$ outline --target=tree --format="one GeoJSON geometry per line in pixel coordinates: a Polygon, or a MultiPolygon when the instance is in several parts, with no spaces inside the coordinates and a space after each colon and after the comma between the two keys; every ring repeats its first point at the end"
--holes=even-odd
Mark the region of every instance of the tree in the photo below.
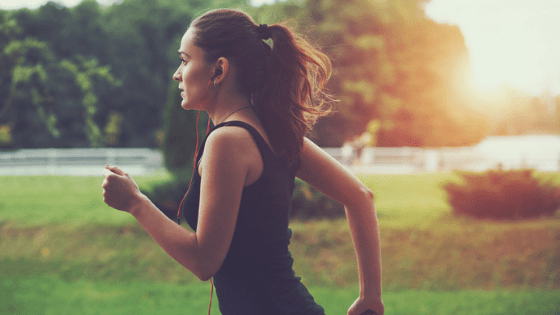
{"type": "Polygon", "coordinates": [[[333,61],[333,75],[328,87],[339,100],[336,114],[320,120],[313,133],[321,146],[336,146],[363,133],[371,121],[376,127],[375,142],[381,146],[440,146],[463,145],[474,143],[481,139],[488,130],[486,122],[470,109],[471,100],[466,83],[469,74],[461,70],[469,66],[468,54],[462,35],[456,27],[438,24],[428,19],[422,10],[423,0],[403,1],[310,0],[301,5],[286,3],[283,10],[267,8],[266,12],[280,16],[277,12],[295,12],[300,30],[306,31],[321,44],[333,61]]]}
{"type": "Polygon", "coordinates": [[[102,81],[114,87],[117,83],[111,75],[109,66],[100,67],[96,59],[77,58],[73,60],[57,58],[46,42],[40,41],[30,36],[24,36],[15,18],[9,12],[0,14],[0,42],[3,49],[0,53],[2,92],[0,96],[0,125],[10,126],[10,142],[3,141],[3,146],[22,147],[101,146],[103,141],[103,136],[94,118],[97,106],[97,97],[95,92],[96,82],[102,81]]]}
{"type": "MultiPolygon", "coordinates": [[[[170,70],[176,66],[178,39],[183,33],[194,12],[203,5],[202,1],[152,0],[127,0],[120,4],[103,9],[94,0],[86,0],[71,9],[50,2],[36,10],[18,10],[10,13],[20,25],[20,33],[46,44],[55,61],[66,60],[75,64],[78,68],[71,66],[64,68],[68,71],[79,71],[82,78],[87,73],[92,74],[90,82],[95,88],[95,98],[81,99],[81,103],[96,100],[96,112],[89,111],[88,117],[99,126],[106,125],[106,130],[118,130],[118,137],[112,137],[110,145],[129,147],[156,147],[160,144],[157,139],[162,127],[162,118],[166,95],[166,84],[170,70]],[[96,64],[110,65],[110,72],[121,85],[117,88],[109,82],[92,73],[88,62],[96,60],[96,64]]],[[[50,146],[87,146],[85,136],[78,140],[80,120],[73,119],[77,113],[71,107],[76,103],[74,98],[62,98],[56,102],[70,111],[63,124],[69,128],[63,128],[58,141],[51,140],[43,143],[50,146]],[[67,142],[59,139],[73,137],[75,141],[67,142]],[[67,134],[64,130],[73,130],[67,134]]],[[[88,86],[59,73],[66,87],[61,85],[54,87],[66,91],[60,93],[74,93],[88,86]]],[[[88,123],[89,128],[93,133],[100,129],[88,123]]],[[[19,142],[21,146],[38,146],[19,142]]]]}
{"type": "MultiPolygon", "coordinates": [[[[335,105],[337,113],[321,119],[311,136],[321,146],[339,145],[369,129],[375,133],[375,143],[384,146],[447,146],[473,144],[486,134],[488,127],[482,116],[471,110],[473,100],[465,80],[469,60],[463,37],[456,27],[438,24],[428,19],[422,10],[423,0],[402,1],[312,0],[301,2],[293,0],[252,8],[243,5],[244,0],[219,1],[208,3],[201,0],[127,0],[109,7],[100,7],[94,0],[86,0],[72,9],[50,3],[36,10],[19,10],[10,13],[20,26],[19,41],[28,38],[36,40],[38,54],[41,67],[33,68],[36,92],[44,103],[34,114],[20,113],[21,119],[36,127],[39,121],[52,132],[37,138],[3,137],[26,146],[22,139],[29,139],[32,146],[43,145],[88,146],[95,142],[80,130],[80,121],[72,118],[85,116],[76,110],[84,107],[85,86],[74,79],[77,74],[88,77],[96,97],[95,112],[90,112],[85,118],[100,127],[96,129],[91,123],[88,132],[97,139],[103,126],[114,135],[109,145],[127,147],[157,147],[163,124],[163,115],[171,72],[177,67],[176,48],[190,20],[203,9],[218,6],[243,7],[259,23],[269,24],[290,19],[297,30],[318,43],[333,59],[334,72],[328,88],[340,101],[335,105]],[[43,88],[39,88],[41,68],[52,79],[65,83],[48,87],[49,96],[57,96],[56,108],[66,108],[57,115],[43,88]],[[93,70],[109,67],[114,80],[104,79],[93,70]],[[57,66],[63,59],[77,66],[57,66]],[[61,135],[54,138],[54,126],[61,135]],[[123,82],[115,89],[114,82],[123,82]],[[65,93],[73,96],[61,98],[65,93]]],[[[20,126],[6,122],[2,127],[2,132],[25,132],[20,126]]],[[[39,104],[29,96],[28,104],[39,104]]],[[[40,131],[28,128],[30,135],[40,131]]],[[[30,58],[29,66],[38,64],[30,58]]],[[[2,84],[0,91],[8,89],[2,84]]]]}
{"type": "Polygon", "coordinates": [[[398,99],[399,105],[392,113],[389,125],[382,127],[378,135],[378,146],[426,146],[430,147],[470,145],[479,141],[488,134],[490,127],[489,121],[484,116],[472,110],[475,100],[472,96],[473,91],[469,89],[469,72],[464,69],[470,68],[470,61],[464,39],[457,26],[441,25],[427,18],[422,11],[422,1],[395,2],[387,14],[391,18],[386,25],[390,32],[386,42],[389,59],[394,67],[396,80],[389,90],[392,96],[398,99]]]}

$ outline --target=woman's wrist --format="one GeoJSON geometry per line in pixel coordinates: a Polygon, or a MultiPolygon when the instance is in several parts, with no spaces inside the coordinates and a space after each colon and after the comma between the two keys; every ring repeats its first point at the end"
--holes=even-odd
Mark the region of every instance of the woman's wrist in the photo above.
{"type": "Polygon", "coordinates": [[[374,297],[381,297],[381,289],[380,285],[376,285],[372,283],[371,285],[370,285],[362,283],[360,285],[360,290],[359,295],[360,297],[368,299],[374,297]]]}
{"type": "Polygon", "coordinates": [[[371,298],[380,299],[381,297],[381,292],[379,291],[371,290],[369,291],[360,291],[360,292],[359,296],[364,299],[373,299],[371,298]]]}
{"type": "Polygon", "coordinates": [[[127,211],[131,214],[136,217],[140,214],[145,205],[151,203],[151,201],[143,194],[139,193],[136,197],[131,200],[129,207],[127,211]]]}

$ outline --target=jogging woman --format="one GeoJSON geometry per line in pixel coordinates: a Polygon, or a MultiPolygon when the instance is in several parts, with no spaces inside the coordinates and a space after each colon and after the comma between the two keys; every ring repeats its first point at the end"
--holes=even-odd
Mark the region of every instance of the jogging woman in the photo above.
{"type": "Polygon", "coordinates": [[[288,248],[292,230],[288,228],[290,205],[296,176],[344,206],[357,256],[360,285],[359,297],[348,310],[349,315],[384,313],[381,291],[381,271],[379,230],[371,191],[339,163],[305,137],[317,118],[328,112],[323,106],[324,95],[322,90],[331,72],[329,59],[306,41],[282,24],[258,25],[246,14],[237,10],[221,9],[207,12],[193,21],[184,35],[178,51],[181,63],[173,77],[178,83],[182,99],[181,106],[187,110],[202,110],[207,112],[215,126],[207,135],[198,152],[191,186],[179,209],[193,230],[188,230],[169,219],[142,194],[131,177],[115,166],[107,166],[104,171],[103,198],[109,206],[130,213],[168,254],[203,281],[213,279],[221,312],[225,315],[237,314],[246,315],[324,314],[323,308],[317,304],[292,269],[292,258],[288,248]]]}

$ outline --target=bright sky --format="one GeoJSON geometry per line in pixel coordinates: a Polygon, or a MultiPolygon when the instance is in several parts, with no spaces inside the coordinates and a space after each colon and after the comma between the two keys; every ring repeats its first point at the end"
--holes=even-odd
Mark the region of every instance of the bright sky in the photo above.
{"type": "Polygon", "coordinates": [[[470,54],[474,78],[477,84],[482,87],[489,88],[505,84],[538,95],[549,88],[554,95],[560,94],[560,0],[432,0],[426,7],[426,14],[436,21],[458,25],[464,36],[470,54]]]}

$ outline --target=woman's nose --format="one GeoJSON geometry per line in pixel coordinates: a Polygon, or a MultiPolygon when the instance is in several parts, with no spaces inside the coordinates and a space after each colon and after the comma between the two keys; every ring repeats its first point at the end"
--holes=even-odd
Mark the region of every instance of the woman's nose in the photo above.
{"type": "Polygon", "coordinates": [[[173,78],[175,81],[179,81],[181,80],[181,76],[178,68],[177,71],[173,74],[173,78]]]}

